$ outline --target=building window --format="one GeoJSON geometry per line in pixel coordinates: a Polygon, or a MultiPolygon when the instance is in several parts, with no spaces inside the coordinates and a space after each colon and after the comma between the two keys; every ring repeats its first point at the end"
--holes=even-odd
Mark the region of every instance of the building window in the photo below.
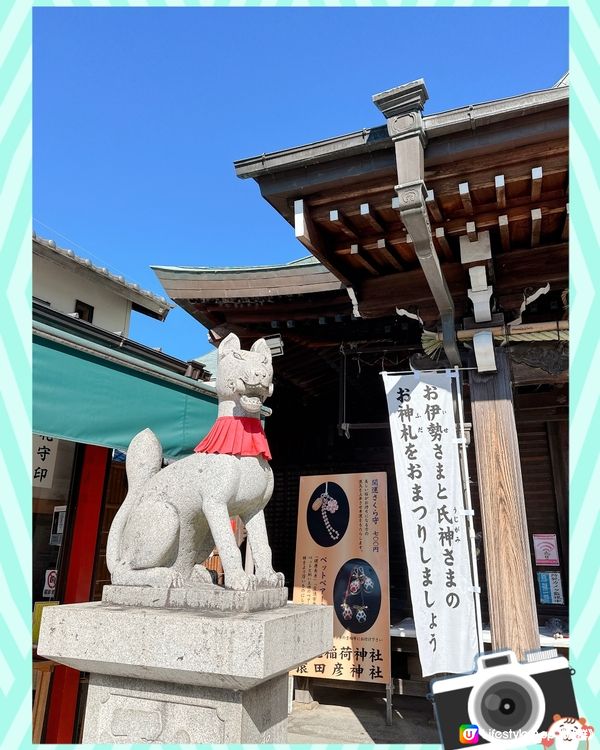
{"type": "Polygon", "coordinates": [[[78,313],[79,319],[87,322],[92,324],[93,317],[94,307],[86,303],[76,299],[75,308],[75,312],[78,313]]]}

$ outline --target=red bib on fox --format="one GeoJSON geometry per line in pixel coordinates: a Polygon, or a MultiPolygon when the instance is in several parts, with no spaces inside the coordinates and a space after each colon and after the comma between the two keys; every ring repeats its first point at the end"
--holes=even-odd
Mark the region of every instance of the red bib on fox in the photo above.
{"type": "Polygon", "coordinates": [[[267,440],[260,419],[251,417],[244,417],[227,416],[218,417],[210,431],[196,447],[195,452],[201,453],[237,455],[242,456],[257,456],[261,454],[268,460],[272,458],[267,440]]]}

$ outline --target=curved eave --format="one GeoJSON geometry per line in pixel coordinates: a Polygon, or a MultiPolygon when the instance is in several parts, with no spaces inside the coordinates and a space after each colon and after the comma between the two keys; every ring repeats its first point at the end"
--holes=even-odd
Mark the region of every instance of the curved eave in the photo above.
{"type": "Polygon", "coordinates": [[[290,296],[342,290],[344,285],[328,270],[318,262],[302,264],[288,264],[284,266],[269,266],[241,268],[216,268],[151,266],[167,293],[174,301],[185,300],[233,299],[290,296]]]}

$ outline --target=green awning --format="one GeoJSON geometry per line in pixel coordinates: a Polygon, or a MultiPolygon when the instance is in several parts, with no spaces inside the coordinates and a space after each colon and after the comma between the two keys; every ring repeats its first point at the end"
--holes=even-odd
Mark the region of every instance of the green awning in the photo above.
{"type": "Polygon", "coordinates": [[[189,454],[209,430],[217,416],[216,396],[209,386],[93,342],[34,322],[33,353],[33,432],[82,443],[104,446],[124,451],[135,434],[147,427],[153,430],[161,442],[165,456],[173,458],[189,454]]]}

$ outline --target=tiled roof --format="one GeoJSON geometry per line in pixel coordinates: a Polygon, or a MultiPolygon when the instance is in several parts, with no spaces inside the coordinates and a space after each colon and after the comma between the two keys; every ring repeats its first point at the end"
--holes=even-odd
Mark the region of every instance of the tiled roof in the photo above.
{"type": "Polygon", "coordinates": [[[107,268],[94,265],[90,260],[75,254],[73,250],[58,247],[53,240],[42,238],[33,233],[34,251],[36,245],[40,248],[38,252],[41,256],[50,257],[54,256],[54,259],[79,267],[104,278],[121,290],[121,295],[131,300],[141,307],[164,319],[168,313],[174,306],[167,301],[165,297],[159,296],[147,290],[143,289],[137,284],[126,280],[123,276],[111,273],[107,268]]]}

